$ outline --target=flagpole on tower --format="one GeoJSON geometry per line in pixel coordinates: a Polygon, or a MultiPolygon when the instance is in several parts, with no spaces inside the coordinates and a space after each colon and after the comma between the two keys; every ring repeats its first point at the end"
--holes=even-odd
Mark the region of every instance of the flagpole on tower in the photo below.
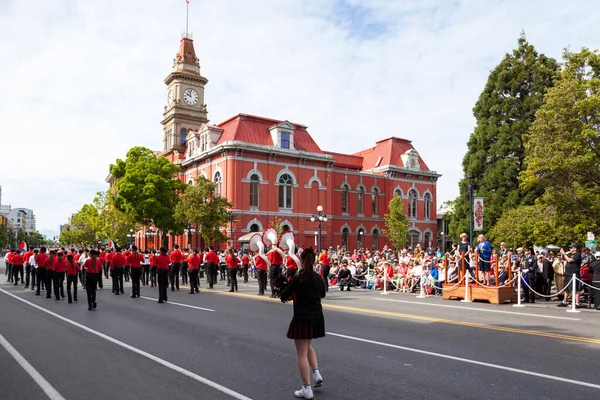
{"type": "Polygon", "coordinates": [[[186,0],[186,32],[185,34],[186,38],[189,38],[188,24],[189,18],[189,0],[186,0]]]}

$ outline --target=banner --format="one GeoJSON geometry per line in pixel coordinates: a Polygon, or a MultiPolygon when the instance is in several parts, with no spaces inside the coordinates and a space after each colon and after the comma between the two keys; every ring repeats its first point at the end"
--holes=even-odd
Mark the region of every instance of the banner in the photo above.
{"type": "Polygon", "coordinates": [[[484,206],[484,199],[481,197],[474,197],[473,211],[474,231],[482,231],[483,229],[484,206]]]}

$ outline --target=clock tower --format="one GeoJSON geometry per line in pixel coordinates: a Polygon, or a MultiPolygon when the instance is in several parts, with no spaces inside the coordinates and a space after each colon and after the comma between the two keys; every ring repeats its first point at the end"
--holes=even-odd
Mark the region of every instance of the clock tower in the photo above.
{"type": "Polygon", "coordinates": [[[193,40],[186,33],[181,40],[179,48],[173,63],[172,71],[164,81],[167,87],[166,105],[164,109],[162,124],[163,128],[163,155],[174,152],[185,152],[185,137],[189,129],[198,130],[202,123],[208,123],[207,114],[207,107],[204,101],[204,88],[208,81],[200,72],[200,65],[194,49],[193,40]]]}

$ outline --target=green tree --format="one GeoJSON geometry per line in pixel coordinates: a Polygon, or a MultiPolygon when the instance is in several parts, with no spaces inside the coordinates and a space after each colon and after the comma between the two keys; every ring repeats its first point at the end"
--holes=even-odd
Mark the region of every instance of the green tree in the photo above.
{"type": "Polygon", "coordinates": [[[115,180],[114,206],[120,211],[132,216],[135,222],[144,225],[154,224],[161,232],[163,244],[166,240],[166,234],[170,232],[174,234],[182,234],[184,226],[175,219],[174,210],[180,200],[179,196],[184,190],[186,186],[177,179],[177,173],[181,170],[178,166],[173,164],[163,157],[159,157],[150,149],[143,147],[135,147],[130,149],[125,160],[117,159],[115,163],[110,165],[110,172],[115,180]]]}
{"type": "Polygon", "coordinates": [[[34,247],[38,247],[43,245],[46,243],[46,239],[42,234],[37,231],[27,232],[27,236],[26,243],[27,243],[29,247],[33,248],[34,247]]]}
{"type": "Polygon", "coordinates": [[[107,192],[98,192],[93,201],[93,205],[98,211],[98,216],[97,237],[102,240],[112,240],[119,245],[122,245],[129,242],[128,235],[132,229],[135,230],[136,224],[133,216],[119,210],[115,205],[114,189],[107,192]]]}
{"type": "Polygon", "coordinates": [[[544,196],[540,199],[543,203],[556,209],[558,222],[570,228],[570,237],[566,238],[573,241],[583,241],[588,230],[597,232],[600,227],[600,129],[600,54],[585,48],[579,53],[564,53],[565,65],[558,75],[554,87],[549,90],[528,135],[525,136],[526,162],[527,168],[521,175],[523,188],[541,187],[545,189],[544,196]]]}
{"type": "Polygon", "coordinates": [[[211,243],[217,241],[226,241],[229,237],[222,231],[229,221],[228,210],[233,206],[226,198],[215,195],[215,189],[216,185],[203,177],[196,179],[196,185],[187,185],[182,195],[180,200],[175,207],[175,214],[177,223],[181,226],[186,226],[191,225],[196,227],[206,242],[211,243]]]}
{"type": "Polygon", "coordinates": [[[518,47],[506,55],[500,63],[490,74],[485,87],[473,109],[477,124],[468,141],[468,149],[463,161],[464,178],[459,182],[460,194],[455,203],[454,214],[451,224],[451,234],[456,235],[460,232],[469,232],[469,212],[468,189],[470,176],[475,195],[485,197],[484,232],[488,231],[505,211],[523,205],[531,205],[542,192],[541,188],[535,185],[522,189],[519,184],[519,173],[525,169],[523,139],[535,118],[535,114],[543,102],[544,93],[552,86],[552,78],[558,68],[555,60],[537,52],[522,34],[518,41],[518,47]]]}
{"type": "Polygon", "coordinates": [[[408,232],[410,225],[407,215],[404,212],[404,206],[401,197],[395,195],[389,204],[389,214],[384,215],[385,224],[384,233],[389,241],[393,244],[396,249],[399,249],[408,243],[408,232]]]}
{"type": "Polygon", "coordinates": [[[0,245],[2,248],[9,247],[13,247],[15,244],[15,233],[13,228],[7,224],[1,224],[0,227],[0,245]]]}
{"type": "Polygon", "coordinates": [[[96,245],[95,244],[97,238],[98,220],[98,210],[91,204],[85,204],[81,209],[70,218],[67,227],[61,232],[59,240],[62,245],[75,245],[83,247],[96,245]]]}

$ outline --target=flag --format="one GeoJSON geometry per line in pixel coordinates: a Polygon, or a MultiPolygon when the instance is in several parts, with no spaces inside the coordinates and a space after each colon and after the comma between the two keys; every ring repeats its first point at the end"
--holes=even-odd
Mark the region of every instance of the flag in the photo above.
{"type": "Polygon", "coordinates": [[[481,197],[475,197],[474,202],[473,209],[474,231],[483,231],[484,207],[484,199],[481,197]]]}
{"type": "Polygon", "coordinates": [[[19,245],[19,249],[26,251],[28,250],[27,244],[23,241],[21,241],[21,243],[19,245]]]}
{"type": "Polygon", "coordinates": [[[115,246],[113,241],[111,240],[109,240],[108,247],[110,248],[114,248],[115,246]]]}
{"type": "Polygon", "coordinates": [[[186,3],[189,4],[189,0],[186,0],[186,3]]]}

